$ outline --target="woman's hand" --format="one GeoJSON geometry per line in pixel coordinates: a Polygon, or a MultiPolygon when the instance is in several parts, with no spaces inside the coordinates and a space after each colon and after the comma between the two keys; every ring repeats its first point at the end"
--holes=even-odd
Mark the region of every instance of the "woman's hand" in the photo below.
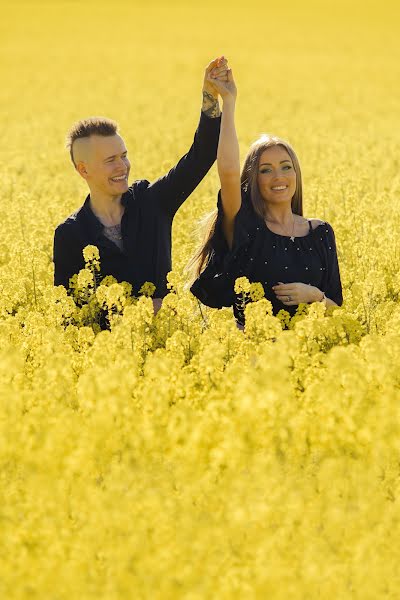
{"type": "Polygon", "coordinates": [[[205,70],[204,78],[203,83],[203,90],[211,94],[216,100],[218,97],[218,91],[214,84],[214,79],[209,80],[209,76],[212,72],[216,77],[226,80],[227,79],[226,75],[227,75],[228,66],[227,59],[223,56],[222,56],[215,59],[209,63],[205,70]]]}
{"type": "Polygon", "coordinates": [[[225,102],[227,100],[235,100],[237,95],[237,90],[235,82],[232,73],[232,69],[226,67],[226,75],[213,69],[206,78],[217,90],[225,102]]]}
{"type": "Polygon", "coordinates": [[[218,90],[215,84],[215,80],[227,80],[227,61],[225,57],[221,56],[210,62],[205,71],[202,91],[203,97],[202,111],[208,116],[212,118],[219,117],[221,113],[218,101],[218,90]],[[213,76],[210,80],[210,74],[213,73],[213,76]]]}
{"type": "Polygon", "coordinates": [[[303,303],[309,303],[321,301],[323,297],[323,292],[316,287],[299,282],[289,283],[285,283],[279,282],[279,284],[271,287],[276,296],[285,306],[294,306],[303,303]]]}

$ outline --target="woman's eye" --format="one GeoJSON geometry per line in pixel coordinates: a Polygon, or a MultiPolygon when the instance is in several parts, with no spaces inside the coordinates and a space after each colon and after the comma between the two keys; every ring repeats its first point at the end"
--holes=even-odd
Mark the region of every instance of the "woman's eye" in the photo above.
{"type": "Polygon", "coordinates": [[[284,168],[291,169],[292,168],[291,165],[285,165],[284,168]]]}
{"type": "Polygon", "coordinates": [[[263,169],[259,172],[264,173],[270,172],[270,169],[265,169],[267,168],[263,169]]]}

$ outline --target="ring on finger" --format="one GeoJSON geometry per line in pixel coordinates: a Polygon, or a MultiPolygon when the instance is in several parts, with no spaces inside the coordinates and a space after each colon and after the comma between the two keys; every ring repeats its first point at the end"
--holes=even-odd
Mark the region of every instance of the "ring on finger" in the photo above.
{"type": "Polygon", "coordinates": [[[292,299],[290,295],[288,295],[287,298],[287,302],[290,302],[292,299]]]}

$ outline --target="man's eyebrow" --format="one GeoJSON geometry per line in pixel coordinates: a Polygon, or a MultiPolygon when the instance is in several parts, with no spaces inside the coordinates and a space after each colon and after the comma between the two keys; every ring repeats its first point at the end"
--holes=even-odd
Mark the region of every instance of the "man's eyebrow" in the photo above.
{"type": "MultiPolygon", "coordinates": [[[[117,155],[118,154],[110,156],[106,158],[105,158],[103,162],[104,162],[112,158],[115,158],[117,155]]],[[[128,152],[127,150],[126,150],[121,153],[122,154],[124,154],[128,152]]]]}
{"type": "MultiPolygon", "coordinates": [[[[292,162],[288,159],[286,159],[281,161],[280,160],[280,164],[284,163],[285,162],[292,162]]],[[[272,164],[270,163],[263,163],[259,166],[268,165],[272,166],[272,164]]]]}

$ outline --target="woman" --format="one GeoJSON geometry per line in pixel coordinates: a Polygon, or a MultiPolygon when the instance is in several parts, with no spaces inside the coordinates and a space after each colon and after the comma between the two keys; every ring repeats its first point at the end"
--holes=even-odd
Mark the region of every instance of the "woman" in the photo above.
{"type": "Polygon", "coordinates": [[[221,189],[218,195],[218,210],[212,214],[204,242],[189,264],[197,278],[191,287],[192,293],[208,306],[219,307],[233,305],[235,316],[239,324],[244,325],[243,310],[234,293],[234,282],[237,277],[245,276],[252,282],[262,282],[265,292],[265,297],[271,301],[274,315],[284,308],[293,316],[300,303],[324,302],[328,306],[342,306],[343,299],[334,232],[329,223],[316,219],[307,219],[302,216],[302,184],[300,166],[294,150],[286,141],[274,136],[264,135],[251,145],[240,175],[239,147],[235,128],[234,115],[237,92],[231,69],[228,70],[227,81],[216,81],[210,73],[210,77],[223,99],[223,108],[217,160],[221,189]]]}

